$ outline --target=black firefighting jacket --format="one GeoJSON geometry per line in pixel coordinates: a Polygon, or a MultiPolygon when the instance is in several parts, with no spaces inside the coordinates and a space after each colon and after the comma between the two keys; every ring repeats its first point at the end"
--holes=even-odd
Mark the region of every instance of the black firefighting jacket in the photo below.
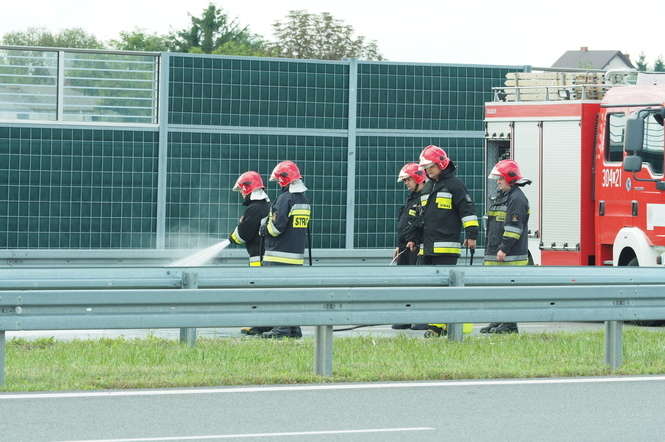
{"type": "Polygon", "coordinates": [[[396,247],[403,249],[405,246],[417,225],[418,215],[420,208],[420,192],[416,191],[414,192],[410,192],[404,205],[399,210],[398,215],[397,230],[396,247]]]}
{"type": "Polygon", "coordinates": [[[488,210],[487,238],[486,253],[484,260],[484,265],[528,265],[528,232],[529,204],[527,198],[518,186],[514,186],[507,192],[498,192],[488,210]],[[503,262],[497,261],[496,254],[500,250],[507,254],[503,262]]]}
{"type": "Polygon", "coordinates": [[[231,234],[229,238],[233,243],[240,245],[244,244],[249,255],[249,266],[261,266],[261,242],[259,234],[260,223],[262,219],[268,216],[269,210],[269,203],[266,199],[258,200],[251,200],[249,194],[243,203],[247,207],[237,226],[231,234]]]}
{"type": "Polygon", "coordinates": [[[430,256],[435,255],[460,255],[461,251],[460,236],[463,227],[468,239],[477,239],[479,230],[479,224],[471,197],[462,181],[455,176],[455,165],[451,162],[447,168],[441,173],[438,180],[429,180],[421,192],[421,198],[420,229],[409,240],[423,245],[422,254],[430,256]]]}
{"type": "Polygon", "coordinates": [[[266,225],[264,261],[300,265],[304,264],[304,252],[307,242],[307,230],[311,215],[311,208],[308,200],[303,192],[293,193],[288,191],[289,187],[285,187],[272,207],[266,225]]]}

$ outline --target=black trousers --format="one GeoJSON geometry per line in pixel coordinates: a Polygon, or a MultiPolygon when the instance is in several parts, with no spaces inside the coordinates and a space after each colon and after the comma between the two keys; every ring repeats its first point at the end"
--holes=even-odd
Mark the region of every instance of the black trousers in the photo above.
{"type": "MultiPolygon", "coordinates": [[[[298,326],[281,326],[277,327],[273,327],[272,329],[273,331],[285,334],[293,333],[296,329],[300,329],[300,327],[298,326]]],[[[268,262],[264,261],[262,265],[265,266],[298,266],[294,264],[281,263],[277,262],[268,262]]]]}
{"type": "Polygon", "coordinates": [[[458,255],[426,255],[422,257],[422,265],[457,265],[458,255]]]}

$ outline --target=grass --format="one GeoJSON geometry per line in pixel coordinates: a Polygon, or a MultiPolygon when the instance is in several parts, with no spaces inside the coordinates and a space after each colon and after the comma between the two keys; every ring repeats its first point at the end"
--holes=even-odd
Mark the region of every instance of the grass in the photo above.
{"type": "Polygon", "coordinates": [[[531,334],[468,337],[461,343],[450,342],[444,338],[422,339],[403,335],[396,337],[359,337],[335,338],[334,345],[333,375],[330,379],[313,375],[313,339],[289,340],[264,340],[252,338],[199,338],[195,347],[191,348],[170,340],[153,337],[134,339],[122,338],[61,342],[51,338],[34,340],[16,339],[8,340],[6,348],[6,384],[3,391],[77,390],[208,386],[215,385],[280,384],[330,382],[385,381],[492,378],[590,376],[616,374],[652,374],[665,373],[665,331],[624,330],[624,365],[614,373],[604,363],[604,338],[602,332],[531,334]]]}

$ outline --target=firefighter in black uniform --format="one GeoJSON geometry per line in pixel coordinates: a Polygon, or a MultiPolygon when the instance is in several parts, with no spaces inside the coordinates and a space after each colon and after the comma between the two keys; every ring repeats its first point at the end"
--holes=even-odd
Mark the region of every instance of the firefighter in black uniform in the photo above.
{"type": "MultiPolygon", "coordinates": [[[[244,200],[243,204],[246,208],[244,213],[234,231],[230,234],[229,238],[232,243],[245,246],[249,256],[249,266],[254,267],[261,266],[261,257],[263,244],[259,235],[259,231],[261,220],[268,216],[269,210],[269,200],[268,196],[265,192],[265,187],[260,174],[254,171],[247,171],[239,176],[233,188],[234,191],[239,191],[244,200]]],[[[271,329],[271,327],[253,327],[240,329],[243,334],[254,335],[258,335],[271,329]]]]}
{"type": "MultiPolygon", "coordinates": [[[[399,210],[398,217],[396,247],[393,254],[393,261],[400,265],[416,265],[418,256],[418,249],[412,251],[406,247],[407,242],[411,231],[416,227],[417,217],[420,207],[420,192],[424,186],[426,179],[424,171],[420,170],[417,163],[407,163],[401,169],[398,176],[397,182],[403,182],[409,193],[405,204],[399,210]]],[[[393,324],[392,329],[425,329],[426,327],[419,324],[393,324]]]]}
{"type": "Polygon", "coordinates": [[[411,250],[415,250],[418,244],[422,244],[421,250],[422,264],[445,265],[455,265],[461,253],[461,245],[475,249],[479,228],[479,224],[472,200],[466,188],[461,180],[455,176],[455,166],[444,150],[433,145],[424,148],[420,156],[419,167],[425,170],[430,180],[425,185],[421,193],[421,210],[419,228],[414,231],[407,245],[411,250]],[[462,227],[465,231],[466,237],[462,245],[460,242],[462,227]]]}
{"type": "MultiPolygon", "coordinates": [[[[487,214],[487,242],[484,260],[484,265],[517,266],[525,266],[529,264],[528,249],[528,234],[529,202],[520,188],[532,182],[523,178],[517,162],[510,160],[501,160],[495,165],[488,178],[497,179],[497,194],[493,199],[487,214]]],[[[518,333],[517,323],[492,323],[481,329],[481,333],[518,333]]]]}
{"type": "MultiPolygon", "coordinates": [[[[283,265],[304,265],[304,253],[307,240],[307,232],[311,215],[311,208],[305,193],[307,188],[304,184],[299,170],[296,164],[290,161],[283,161],[276,165],[269,180],[277,182],[283,190],[272,207],[266,223],[261,227],[261,232],[265,239],[265,250],[262,264],[266,266],[283,265]]],[[[302,336],[300,327],[293,326],[275,327],[270,331],[263,333],[261,337],[270,338],[292,337],[299,338],[302,336]]]]}

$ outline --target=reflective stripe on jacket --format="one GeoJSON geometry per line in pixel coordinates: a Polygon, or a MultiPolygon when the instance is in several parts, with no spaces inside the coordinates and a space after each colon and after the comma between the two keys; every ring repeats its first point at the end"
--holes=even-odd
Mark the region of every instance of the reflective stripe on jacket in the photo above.
{"type": "Polygon", "coordinates": [[[529,204],[527,198],[519,187],[514,186],[507,192],[499,192],[494,199],[487,212],[488,222],[486,253],[484,260],[484,265],[528,265],[528,232],[529,204]],[[497,261],[496,254],[500,250],[507,254],[503,262],[497,261]]]}
{"type": "Polygon", "coordinates": [[[311,208],[304,193],[290,193],[286,187],[274,203],[267,221],[265,243],[264,261],[300,265],[304,264],[304,252],[307,240],[307,230],[311,216],[311,208]]]}

